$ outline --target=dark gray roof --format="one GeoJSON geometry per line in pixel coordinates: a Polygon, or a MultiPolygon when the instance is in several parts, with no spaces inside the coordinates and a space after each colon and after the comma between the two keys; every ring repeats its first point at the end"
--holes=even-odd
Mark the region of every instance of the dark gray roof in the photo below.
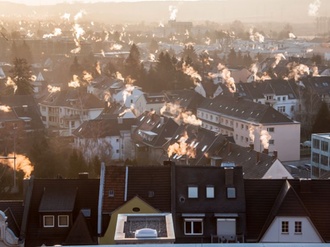
{"type": "Polygon", "coordinates": [[[244,99],[240,97],[230,96],[226,96],[222,95],[214,99],[205,99],[199,108],[205,110],[221,114],[221,115],[228,116],[232,118],[240,119],[257,123],[264,124],[295,123],[293,121],[281,113],[280,113],[273,108],[269,106],[257,103],[244,99]]]}

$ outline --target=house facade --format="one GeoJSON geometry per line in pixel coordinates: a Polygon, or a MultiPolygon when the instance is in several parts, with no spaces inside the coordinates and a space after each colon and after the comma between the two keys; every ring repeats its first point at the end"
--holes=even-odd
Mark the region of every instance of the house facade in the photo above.
{"type": "Polygon", "coordinates": [[[39,105],[43,123],[48,130],[60,136],[72,136],[73,131],[77,129],[83,122],[98,117],[104,108],[104,103],[95,96],[93,94],[87,93],[83,89],[77,88],[70,88],[67,90],[59,91],[50,93],[46,98],[39,102],[39,105]]]}
{"type": "Polygon", "coordinates": [[[197,110],[197,117],[202,120],[202,127],[223,135],[232,136],[237,144],[246,147],[253,143],[254,150],[261,152],[267,150],[272,153],[277,150],[278,157],[281,161],[300,160],[300,123],[294,121],[277,111],[271,107],[235,97],[220,96],[216,99],[206,99],[197,110]]]}
{"type": "Polygon", "coordinates": [[[329,166],[330,162],[330,134],[328,133],[322,133],[318,134],[312,134],[311,141],[311,170],[312,172],[311,177],[313,178],[317,178],[322,177],[323,174],[329,172],[330,170],[329,166]]]}

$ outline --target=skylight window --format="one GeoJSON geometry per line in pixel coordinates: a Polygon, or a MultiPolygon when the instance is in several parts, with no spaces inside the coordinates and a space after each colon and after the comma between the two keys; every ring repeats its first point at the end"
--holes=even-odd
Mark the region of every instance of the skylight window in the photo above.
{"type": "Polygon", "coordinates": [[[144,116],[139,120],[141,121],[146,117],[144,116]]]}
{"type": "Polygon", "coordinates": [[[206,150],[207,146],[206,144],[202,149],[201,151],[204,152],[206,150]]]}

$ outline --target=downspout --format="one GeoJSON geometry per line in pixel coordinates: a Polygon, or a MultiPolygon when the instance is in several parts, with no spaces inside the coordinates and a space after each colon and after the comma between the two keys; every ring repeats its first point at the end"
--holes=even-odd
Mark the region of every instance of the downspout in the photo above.
{"type": "Polygon", "coordinates": [[[125,203],[127,201],[127,197],[128,185],[128,166],[126,166],[125,179],[125,184],[124,199],[125,203]]]}
{"type": "Polygon", "coordinates": [[[102,232],[102,209],[103,199],[104,191],[105,173],[105,166],[104,162],[101,163],[100,178],[99,194],[98,205],[98,218],[97,233],[99,237],[101,236],[102,232]]]}

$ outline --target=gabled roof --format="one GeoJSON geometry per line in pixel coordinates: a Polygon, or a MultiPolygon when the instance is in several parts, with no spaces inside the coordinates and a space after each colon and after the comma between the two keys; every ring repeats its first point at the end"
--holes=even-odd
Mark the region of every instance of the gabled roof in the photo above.
{"type": "Polygon", "coordinates": [[[23,215],[24,207],[23,201],[15,200],[0,200],[0,210],[4,212],[6,214],[8,227],[12,230],[17,238],[20,234],[20,232],[23,215]]]}
{"type": "Polygon", "coordinates": [[[69,233],[64,242],[65,245],[76,245],[97,244],[96,238],[95,236],[93,237],[90,231],[90,225],[85,217],[82,212],[80,212],[69,232],[69,233]]]}
{"type": "Polygon", "coordinates": [[[196,112],[196,108],[197,108],[204,98],[203,96],[193,90],[173,90],[169,91],[165,91],[164,93],[165,97],[165,101],[168,102],[179,105],[182,109],[187,110],[194,112],[196,112]]]}
{"type": "Polygon", "coordinates": [[[210,156],[214,155],[218,148],[223,145],[226,141],[226,137],[222,135],[215,135],[215,133],[209,130],[202,128],[198,126],[188,125],[181,125],[175,132],[169,142],[164,145],[164,149],[167,150],[176,143],[180,145],[180,138],[186,136],[185,141],[185,145],[181,147],[187,146],[187,153],[181,156],[181,152],[173,152],[170,158],[168,155],[163,159],[165,160],[168,158],[179,164],[180,162],[188,164],[194,166],[199,165],[199,166],[207,164],[210,156]],[[194,150],[192,155],[188,150],[190,146],[194,150]]]}
{"type": "Polygon", "coordinates": [[[271,124],[282,123],[289,124],[295,122],[281,113],[277,111],[273,108],[269,106],[257,103],[238,97],[221,95],[214,99],[205,99],[199,108],[204,110],[221,114],[229,117],[251,122],[263,124],[271,124]]]}
{"type": "Polygon", "coordinates": [[[137,126],[132,134],[132,139],[137,143],[142,143],[146,145],[156,147],[158,148],[164,145],[168,140],[174,133],[178,127],[178,124],[171,118],[163,117],[155,113],[151,112],[145,112],[139,116],[136,121],[137,126]]]}
{"type": "Polygon", "coordinates": [[[114,136],[120,136],[120,131],[126,130],[126,131],[131,129],[131,125],[135,123],[135,119],[103,119],[99,118],[97,119],[89,120],[82,123],[73,133],[74,136],[81,138],[102,138],[114,136]]]}
{"type": "Polygon", "coordinates": [[[325,242],[330,242],[330,233],[328,229],[330,222],[330,213],[328,209],[330,202],[330,180],[301,180],[293,179],[289,180],[281,179],[244,179],[245,188],[246,204],[247,226],[247,241],[257,241],[262,234],[272,218],[276,216],[308,216],[318,232],[325,242]]]}
{"type": "Polygon", "coordinates": [[[231,142],[226,142],[224,145],[220,146],[216,153],[217,157],[221,157],[222,162],[228,162],[233,163],[237,166],[241,166],[243,169],[244,178],[263,178],[266,173],[274,163],[277,157],[270,156],[267,154],[258,152],[254,150],[250,147],[243,147],[231,142]]]}
{"type": "Polygon", "coordinates": [[[142,199],[148,203],[148,204],[157,209],[164,212],[170,212],[171,209],[170,204],[170,167],[166,166],[112,166],[106,166],[105,173],[104,191],[105,195],[103,198],[103,212],[110,213],[122,205],[127,201],[138,195],[142,199]],[[109,196],[108,197],[110,190],[113,196],[109,196]]]}
{"type": "MultiPolygon", "coordinates": [[[[89,231],[92,236],[97,236],[97,219],[98,201],[99,179],[41,179],[31,178],[30,181],[25,200],[25,206],[24,217],[26,221],[22,227],[24,230],[22,233],[25,238],[25,246],[40,246],[43,244],[48,245],[63,244],[69,232],[71,225],[66,229],[55,227],[50,230],[52,231],[45,231],[42,224],[40,224],[40,218],[42,214],[39,212],[39,208],[49,208],[53,211],[51,213],[55,215],[62,212],[60,211],[56,211],[69,208],[73,211],[65,213],[70,216],[70,219],[74,225],[81,209],[90,209],[91,214],[89,231]],[[43,199],[44,192],[50,191],[51,189],[53,197],[44,197],[44,203],[42,199],[43,199]],[[55,202],[66,198],[70,202],[55,202]],[[73,199],[68,195],[75,195],[74,205],[72,205],[73,199]],[[50,205],[53,201],[55,205],[50,205]]],[[[85,238],[81,235],[81,239],[85,238]]]]}
{"type": "Polygon", "coordinates": [[[50,93],[41,103],[41,104],[45,105],[67,107],[73,108],[84,109],[103,108],[105,103],[100,100],[94,95],[86,92],[86,89],[82,88],[68,88],[68,89],[50,93]]]}

